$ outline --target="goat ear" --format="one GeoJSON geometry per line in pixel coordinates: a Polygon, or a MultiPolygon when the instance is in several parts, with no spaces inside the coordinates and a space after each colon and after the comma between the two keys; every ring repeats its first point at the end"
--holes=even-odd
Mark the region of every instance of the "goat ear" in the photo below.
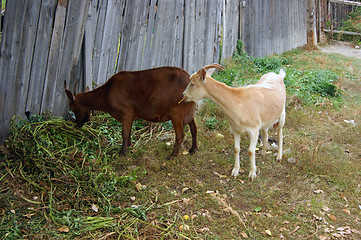
{"type": "Polygon", "coordinates": [[[205,68],[201,68],[197,73],[201,78],[204,82],[205,80],[206,72],[205,68]]]}
{"type": "Polygon", "coordinates": [[[216,69],[217,68],[213,68],[206,70],[206,75],[208,76],[212,76],[212,75],[216,69]]]}
{"type": "Polygon", "coordinates": [[[70,91],[66,89],[65,91],[68,98],[70,102],[74,102],[74,98],[75,99],[73,95],[70,91]]]}

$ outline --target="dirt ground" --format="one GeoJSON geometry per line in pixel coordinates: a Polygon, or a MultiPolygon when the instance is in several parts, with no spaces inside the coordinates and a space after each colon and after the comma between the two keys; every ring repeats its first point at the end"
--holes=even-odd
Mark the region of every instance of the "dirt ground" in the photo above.
{"type": "MultiPolygon", "coordinates": [[[[332,53],[336,53],[344,55],[350,57],[360,58],[361,60],[361,48],[358,48],[351,45],[351,44],[347,42],[337,41],[333,41],[332,44],[324,46],[318,46],[320,50],[324,51],[322,52],[332,53]]],[[[360,47],[361,47],[361,46],[357,46],[360,47]]]]}

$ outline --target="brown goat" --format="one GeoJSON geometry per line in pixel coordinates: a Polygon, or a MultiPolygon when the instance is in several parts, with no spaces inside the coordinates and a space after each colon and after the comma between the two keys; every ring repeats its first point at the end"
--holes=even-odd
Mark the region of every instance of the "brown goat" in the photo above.
{"type": "Polygon", "coordinates": [[[70,108],[75,115],[77,125],[80,127],[86,122],[90,120],[90,110],[99,110],[108,113],[117,120],[122,123],[122,131],[123,145],[120,154],[125,155],[127,151],[127,147],[131,144],[131,130],[133,121],[140,119],[156,122],[163,122],[171,120],[175,130],[175,139],[174,150],[168,158],[177,156],[185,135],[184,132],[184,125],[189,124],[192,136],[192,146],[189,152],[193,153],[197,151],[197,128],[194,120],[195,102],[186,102],[178,103],[182,96],[183,92],[188,84],[190,75],[182,69],[174,67],[162,67],[139,71],[123,71],[114,75],[103,85],[91,91],[74,95],[69,90],[65,90],[69,101],[70,108]]]}

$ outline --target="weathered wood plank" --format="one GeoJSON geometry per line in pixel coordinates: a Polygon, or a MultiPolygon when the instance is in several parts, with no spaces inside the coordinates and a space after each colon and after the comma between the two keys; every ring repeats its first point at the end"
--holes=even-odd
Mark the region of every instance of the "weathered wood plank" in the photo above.
{"type": "Polygon", "coordinates": [[[88,8],[88,13],[86,22],[85,26],[84,45],[84,72],[85,82],[84,84],[85,88],[89,87],[89,90],[92,90],[93,69],[92,60],[92,56],[94,47],[95,31],[97,24],[97,1],[90,1],[90,4],[88,8]]]}
{"type": "Polygon", "coordinates": [[[102,79],[98,78],[99,65],[102,51],[102,45],[105,23],[106,13],[108,4],[108,0],[105,0],[98,2],[97,9],[97,21],[95,25],[89,27],[93,27],[96,26],[95,31],[94,43],[92,57],[92,80],[98,85],[100,85],[104,83],[104,79],[102,79]]]}
{"type": "Polygon", "coordinates": [[[184,39],[183,60],[183,67],[187,72],[192,73],[196,71],[195,60],[195,35],[193,34],[195,31],[195,0],[190,0],[192,1],[186,1],[185,4],[185,20],[184,33],[185,31],[184,39]]]}
{"type": "Polygon", "coordinates": [[[52,39],[49,52],[48,63],[45,78],[44,90],[44,94],[42,98],[41,112],[52,109],[52,99],[55,90],[53,81],[56,79],[57,71],[62,55],[61,47],[62,43],[63,33],[65,25],[67,7],[68,1],[66,0],[59,1],[56,9],[55,16],[54,25],[52,35],[52,39]]]}
{"type": "Polygon", "coordinates": [[[153,33],[155,21],[156,8],[156,4],[157,0],[151,0],[150,2],[149,9],[148,13],[149,13],[148,23],[147,25],[145,41],[144,52],[144,54],[141,68],[144,69],[152,68],[152,60],[153,56],[152,54],[152,50],[154,46],[153,37],[153,33]]]}
{"type": "Polygon", "coordinates": [[[113,44],[114,40],[113,37],[117,38],[115,41],[119,40],[119,35],[117,36],[113,35],[113,25],[116,24],[115,21],[117,14],[117,6],[120,2],[116,0],[109,0],[107,5],[105,18],[102,38],[99,59],[99,65],[97,66],[98,70],[97,78],[98,82],[104,83],[109,77],[115,73],[115,66],[109,66],[109,62],[111,58],[117,58],[111,55],[111,49],[114,48],[113,44]]]}
{"type": "Polygon", "coordinates": [[[44,83],[48,59],[49,51],[51,40],[51,34],[57,1],[58,0],[45,0],[41,2],[39,18],[33,56],[32,61],[32,65],[30,74],[29,87],[26,99],[26,107],[25,111],[28,111],[33,114],[40,114],[41,101],[44,89],[44,83]]]}
{"type": "Polygon", "coordinates": [[[15,74],[17,58],[19,54],[20,50],[19,46],[21,37],[22,28],[22,24],[24,17],[24,0],[18,0],[16,1],[7,1],[6,6],[7,12],[5,13],[5,17],[4,21],[5,25],[3,31],[3,38],[1,42],[0,69],[1,82],[0,95],[0,121],[1,127],[0,132],[1,140],[3,140],[7,134],[9,128],[10,120],[14,114],[14,110],[12,100],[15,89],[16,91],[15,84],[8,84],[13,82],[15,74]],[[15,29],[20,31],[12,31],[15,29]]]}
{"type": "Polygon", "coordinates": [[[118,61],[118,65],[117,67],[118,71],[127,70],[126,65],[129,60],[128,58],[127,60],[128,54],[129,46],[132,34],[132,28],[134,25],[135,17],[133,13],[135,6],[136,1],[126,1],[126,3],[124,13],[124,18],[122,26],[121,37],[120,42],[121,40],[120,47],[120,56],[118,61]]]}
{"type": "Polygon", "coordinates": [[[361,2],[352,1],[344,0],[328,0],[331,2],[335,3],[339,3],[347,5],[356,6],[360,7],[361,6],[361,2]]]}
{"type": "Polygon", "coordinates": [[[357,36],[361,36],[361,33],[355,32],[346,31],[334,30],[328,29],[324,29],[324,32],[331,33],[343,34],[357,36]]]}
{"type": "Polygon", "coordinates": [[[79,59],[80,59],[83,40],[85,29],[85,20],[88,12],[89,0],[78,1],[76,0],[70,0],[70,5],[68,5],[67,16],[67,21],[65,27],[63,42],[63,56],[59,71],[54,85],[56,89],[53,100],[53,104],[51,111],[58,115],[65,116],[68,111],[68,100],[64,92],[64,80],[68,80],[70,89],[76,89],[76,91],[80,91],[79,86],[81,86],[83,81],[80,77],[83,71],[79,65],[79,59]]]}

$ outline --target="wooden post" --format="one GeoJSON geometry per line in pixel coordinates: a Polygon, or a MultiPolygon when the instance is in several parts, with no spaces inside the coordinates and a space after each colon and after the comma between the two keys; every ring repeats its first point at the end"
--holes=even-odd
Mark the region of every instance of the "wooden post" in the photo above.
{"type": "Polygon", "coordinates": [[[246,1],[244,0],[242,0],[240,4],[239,19],[239,39],[242,41],[244,41],[244,23],[245,13],[246,1]]]}
{"type": "Polygon", "coordinates": [[[316,25],[315,3],[315,0],[307,0],[307,23],[307,44],[316,46],[317,44],[316,25]]]}

